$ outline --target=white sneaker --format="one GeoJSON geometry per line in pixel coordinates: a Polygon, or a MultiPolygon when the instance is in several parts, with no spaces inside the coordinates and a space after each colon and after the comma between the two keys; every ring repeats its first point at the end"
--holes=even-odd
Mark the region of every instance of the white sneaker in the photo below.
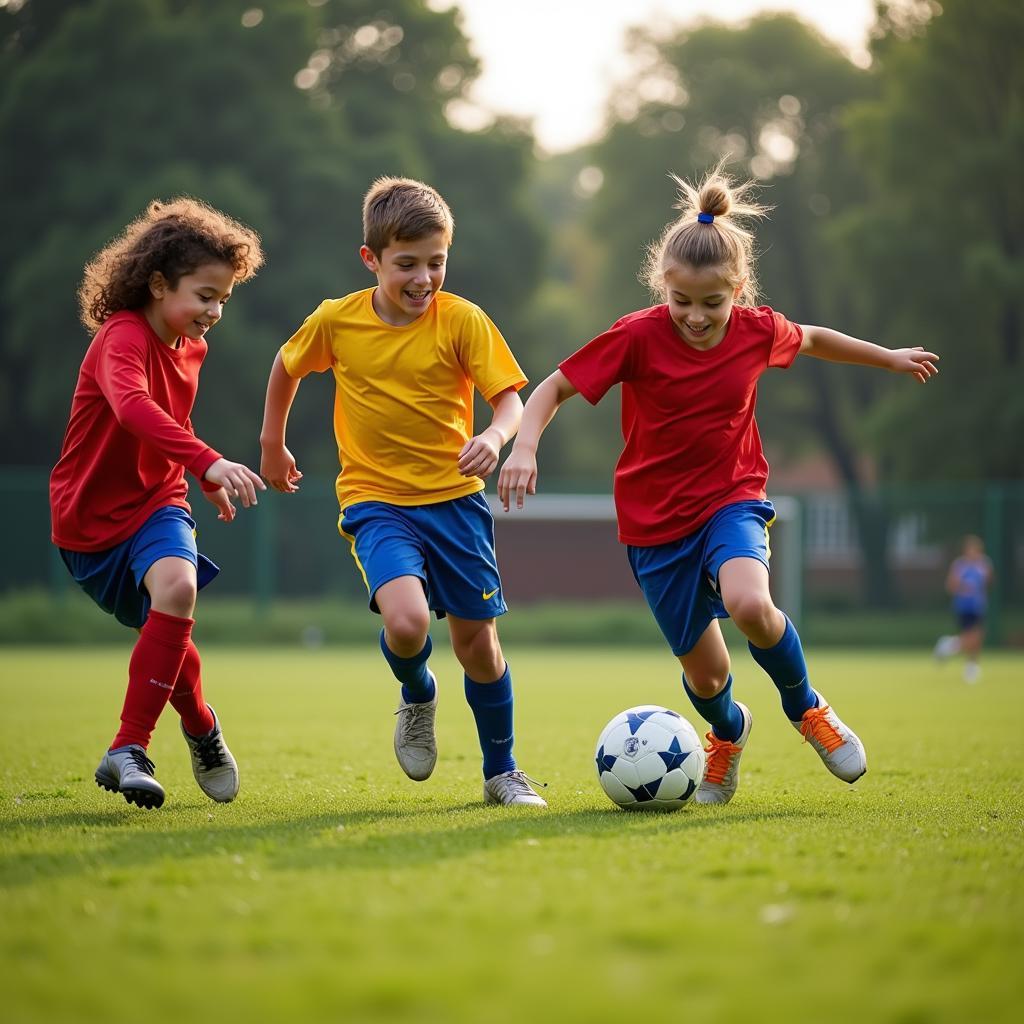
{"type": "Polygon", "coordinates": [[[547,808],[547,802],[535,792],[529,783],[536,781],[531,779],[522,770],[514,770],[485,779],[483,789],[485,804],[518,805],[528,805],[547,808]]]}
{"type": "Polygon", "coordinates": [[[936,660],[941,661],[949,659],[959,653],[960,649],[960,640],[958,636],[952,635],[939,636],[933,650],[933,656],[936,660]]]}
{"type": "Polygon", "coordinates": [[[193,774],[199,786],[206,795],[217,802],[231,802],[237,795],[239,788],[239,776],[236,762],[224,741],[217,717],[211,706],[210,710],[214,720],[214,727],[207,735],[198,738],[190,735],[181,723],[181,730],[190,749],[193,774]]]}
{"type": "Polygon", "coordinates": [[[132,803],[142,808],[159,808],[165,800],[165,791],[154,776],[155,765],[148,757],[144,748],[136,744],[107,750],[95,773],[95,779],[98,786],[110,792],[120,792],[128,803],[132,803]]]}
{"type": "Polygon", "coordinates": [[[408,777],[416,781],[426,780],[433,772],[437,758],[437,750],[435,732],[435,719],[437,704],[436,677],[430,672],[435,688],[435,696],[431,701],[424,703],[407,703],[402,697],[395,713],[398,719],[394,736],[394,749],[399,765],[408,777]]]}
{"type": "Polygon", "coordinates": [[[981,668],[979,663],[974,661],[967,661],[964,666],[963,673],[964,682],[970,684],[975,684],[980,680],[981,674],[981,668]]]}
{"type": "Polygon", "coordinates": [[[801,721],[792,723],[816,751],[831,773],[846,782],[853,783],[866,772],[867,766],[865,749],[858,736],[842,722],[820,694],[814,690],[819,706],[805,712],[801,721]]]}
{"type": "Polygon", "coordinates": [[[737,741],[720,740],[712,731],[705,734],[709,744],[705,749],[706,758],[704,776],[695,795],[696,802],[704,804],[726,804],[732,799],[738,787],[740,759],[752,727],[752,715],[744,704],[736,702],[744,721],[743,729],[737,741]]]}

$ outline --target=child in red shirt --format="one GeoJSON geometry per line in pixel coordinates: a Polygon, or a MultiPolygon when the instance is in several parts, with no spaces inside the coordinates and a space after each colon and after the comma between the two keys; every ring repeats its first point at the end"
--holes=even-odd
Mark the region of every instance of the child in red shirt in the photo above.
{"type": "Polygon", "coordinates": [[[256,233],[197,200],[182,198],[166,204],[156,202],[87,265],[79,293],[82,321],[95,334],[82,362],[60,458],[50,479],[52,538],[74,578],[103,609],[140,633],[132,654],[120,728],[95,773],[97,784],[141,807],[161,807],[165,795],[146,752],[156,722],[168,700],[179,713],[197,784],[212,799],[227,803],[238,793],[238,771],[214,713],[202,696],[200,655],[191,639],[196,594],[220,569],[197,551],[184,474],[188,469],[226,523],[235,517],[234,498],[247,508],[256,504],[256,489],[266,489],[259,476],[242,464],[231,462],[195,436],[190,417],[207,348],[205,334],[218,321],[235,284],[252,278],[264,260],[256,233]]]}
{"type": "Polygon", "coordinates": [[[648,253],[647,282],[662,304],[629,314],[563,362],[529,397],[515,445],[499,473],[498,492],[507,511],[514,494],[517,509],[536,488],[536,452],[541,434],[563,401],[578,393],[595,405],[615,384],[621,384],[624,448],[616,467],[614,489],[620,539],[626,546],[633,573],[683,670],[683,685],[692,704],[710,724],[705,773],[695,798],[702,803],[727,803],[737,791],[740,758],[753,723],[747,706],[733,700],[729,655],[717,619],[730,616],[747,638],[751,654],[778,687],[785,714],[836,776],[852,784],[867,770],[863,744],[810,684],[800,638],[788,617],[774,605],[769,592],[767,531],[776,513],[766,498],[767,466],[754,417],[757,379],[770,367],[787,368],[801,352],[832,361],[876,366],[925,380],[936,373],[937,355],[918,348],[891,350],[821,327],[799,326],[767,307],[755,307],[752,238],[736,217],[762,215],[764,209],[744,199],[748,186],[736,187],[717,169],[696,188],[678,178],[681,216],[669,225],[648,253]]]}

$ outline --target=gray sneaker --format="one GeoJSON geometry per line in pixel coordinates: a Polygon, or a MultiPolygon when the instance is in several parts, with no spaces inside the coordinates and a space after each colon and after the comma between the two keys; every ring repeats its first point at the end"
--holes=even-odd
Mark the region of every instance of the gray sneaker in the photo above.
{"type": "Polygon", "coordinates": [[[518,805],[528,805],[547,808],[547,802],[535,792],[530,783],[540,784],[531,779],[522,770],[515,770],[497,775],[485,780],[483,788],[485,804],[518,805]]]}
{"type": "Polygon", "coordinates": [[[435,696],[431,701],[424,703],[408,703],[401,697],[396,713],[397,719],[394,737],[394,749],[399,765],[408,777],[416,781],[426,780],[433,772],[437,758],[437,750],[434,726],[437,704],[436,679],[431,671],[430,676],[435,685],[435,696]]]}
{"type": "Polygon", "coordinates": [[[107,750],[95,773],[95,779],[98,786],[110,792],[120,792],[128,803],[133,803],[142,808],[158,808],[164,803],[165,791],[154,776],[155,765],[148,757],[144,748],[136,744],[107,750]]]}
{"type": "Polygon", "coordinates": [[[815,690],[819,706],[804,713],[801,721],[792,723],[819,755],[830,772],[844,781],[852,784],[867,771],[866,753],[862,743],[855,733],[842,722],[820,694],[815,690]]]}
{"type": "Polygon", "coordinates": [[[712,731],[705,734],[710,746],[705,748],[706,759],[703,779],[695,795],[696,802],[703,804],[724,804],[730,801],[738,788],[740,759],[752,727],[752,717],[747,707],[739,702],[735,702],[743,715],[744,726],[741,734],[735,742],[718,738],[712,731]]]}
{"type": "Polygon", "coordinates": [[[180,728],[190,749],[193,774],[201,790],[214,801],[227,803],[234,799],[239,789],[239,778],[237,765],[223,738],[218,719],[211,706],[210,710],[214,720],[214,728],[203,737],[193,737],[185,730],[183,722],[180,728]]]}

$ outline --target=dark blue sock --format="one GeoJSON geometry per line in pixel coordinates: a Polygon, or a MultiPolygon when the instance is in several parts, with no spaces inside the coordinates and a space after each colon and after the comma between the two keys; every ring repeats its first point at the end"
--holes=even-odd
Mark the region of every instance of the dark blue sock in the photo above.
{"type": "Polygon", "coordinates": [[[800,638],[791,621],[786,615],[786,628],[781,638],[775,646],[765,649],[759,648],[748,642],[748,647],[754,659],[768,674],[779,691],[784,712],[791,721],[798,722],[807,710],[816,706],[817,701],[808,679],[808,672],[800,638]]]}
{"type": "Polygon", "coordinates": [[[402,658],[391,651],[386,642],[383,628],[380,633],[380,646],[383,654],[396,678],[402,683],[402,698],[407,703],[426,703],[433,699],[436,689],[432,678],[427,668],[427,662],[432,650],[431,636],[427,635],[424,647],[418,654],[410,658],[402,658]]]}
{"type": "Polygon", "coordinates": [[[513,744],[513,697],[510,671],[506,663],[505,673],[494,683],[478,683],[465,676],[465,696],[474,716],[483,757],[483,774],[485,779],[514,770],[516,766],[512,752],[513,744]]]}
{"type": "Polygon", "coordinates": [[[700,715],[709,723],[716,737],[733,742],[739,738],[742,732],[744,723],[742,713],[732,698],[732,675],[729,675],[722,690],[712,698],[702,698],[695,694],[689,685],[684,674],[683,679],[684,688],[691,702],[700,715]]]}

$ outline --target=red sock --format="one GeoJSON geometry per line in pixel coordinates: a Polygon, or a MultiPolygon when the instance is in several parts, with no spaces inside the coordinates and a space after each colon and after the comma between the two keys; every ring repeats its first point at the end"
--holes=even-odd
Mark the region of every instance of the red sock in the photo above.
{"type": "Polygon", "coordinates": [[[193,737],[206,736],[214,727],[214,718],[203,696],[201,676],[201,661],[198,649],[190,639],[170,700],[171,704],[180,716],[185,730],[193,737]]]}
{"type": "Polygon", "coordinates": [[[172,692],[186,653],[194,620],[190,618],[181,618],[150,610],[130,659],[128,687],[121,715],[121,727],[112,744],[111,749],[134,743],[147,748],[155,725],[172,692]]]}

